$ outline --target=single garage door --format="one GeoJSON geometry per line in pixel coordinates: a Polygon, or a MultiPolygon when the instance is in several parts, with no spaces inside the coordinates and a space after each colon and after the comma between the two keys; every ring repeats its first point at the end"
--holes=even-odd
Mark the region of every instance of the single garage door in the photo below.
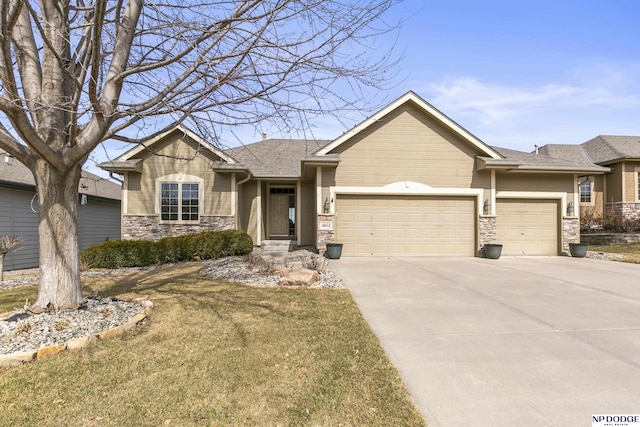
{"type": "Polygon", "coordinates": [[[475,256],[475,198],[469,197],[380,196],[366,195],[338,195],[336,199],[336,240],[343,244],[343,255],[371,256],[403,255],[414,256],[475,256]]]}
{"type": "Polygon", "coordinates": [[[558,255],[558,242],[559,200],[537,200],[503,199],[497,201],[496,208],[496,233],[498,242],[503,244],[502,255],[558,255]]]}

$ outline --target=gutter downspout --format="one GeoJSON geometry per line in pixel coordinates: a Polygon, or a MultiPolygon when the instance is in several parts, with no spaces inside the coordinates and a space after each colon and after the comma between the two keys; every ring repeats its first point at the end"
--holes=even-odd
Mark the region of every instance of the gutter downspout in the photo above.
{"type": "Polygon", "coordinates": [[[235,187],[236,195],[236,204],[235,209],[236,213],[235,218],[235,228],[239,230],[239,186],[247,182],[251,179],[251,174],[248,170],[247,173],[247,177],[244,179],[238,182],[236,182],[236,189],[235,187]]]}

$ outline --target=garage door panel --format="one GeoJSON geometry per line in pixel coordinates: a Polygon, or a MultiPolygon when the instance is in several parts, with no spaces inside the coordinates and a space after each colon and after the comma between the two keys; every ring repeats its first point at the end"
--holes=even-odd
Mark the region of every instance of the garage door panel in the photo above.
{"type": "Polygon", "coordinates": [[[336,201],[336,239],[344,244],[343,251],[345,255],[422,255],[475,256],[475,197],[456,197],[442,198],[413,196],[338,195],[336,201]]]}
{"type": "Polygon", "coordinates": [[[389,216],[389,220],[393,222],[399,223],[403,223],[406,221],[410,214],[406,214],[402,212],[391,212],[389,216]]]}
{"type": "Polygon", "coordinates": [[[368,213],[364,212],[355,212],[352,214],[355,221],[358,222],[363,223],[370,222],[371,220],[371,215],[368,213]]]}
{"type": "Polygon", "coordinates": [[[559,229],[559,202],[555,200],[509,199],[497,200],[496,209],[496,222],[498,242],[503,244],[502,254],[507,255],[558,255],[559,229]]]}

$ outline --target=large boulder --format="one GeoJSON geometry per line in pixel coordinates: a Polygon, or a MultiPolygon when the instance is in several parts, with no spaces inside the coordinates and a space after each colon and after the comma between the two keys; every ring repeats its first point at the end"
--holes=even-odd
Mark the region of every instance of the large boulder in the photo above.
{"type": "Polygon", "coordinates": [[[280,276],[279,285],[284,286],[309,286],[318,281],[320,277],[318,273],[314,271],[306,269],[282,269],[277,272],[280,276]]]}

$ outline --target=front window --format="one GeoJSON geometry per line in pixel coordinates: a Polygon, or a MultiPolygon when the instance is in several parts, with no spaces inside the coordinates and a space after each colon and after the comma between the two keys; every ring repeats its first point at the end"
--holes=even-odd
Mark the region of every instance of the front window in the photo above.
{"type": "Polygon", "coordinates": [[[160,204],[161,210],[161,221],[197,221],[199,218],[199,183],[161,183],[161,200],[160,204]]]}
{"type": "Polygon", "coordinates": [[[579,190],[580,196],[580,202],[583,203],[591,203],[592,200],[591,181],[587,179],[584,179],[584,180],[580,182],[579,190]]]}

